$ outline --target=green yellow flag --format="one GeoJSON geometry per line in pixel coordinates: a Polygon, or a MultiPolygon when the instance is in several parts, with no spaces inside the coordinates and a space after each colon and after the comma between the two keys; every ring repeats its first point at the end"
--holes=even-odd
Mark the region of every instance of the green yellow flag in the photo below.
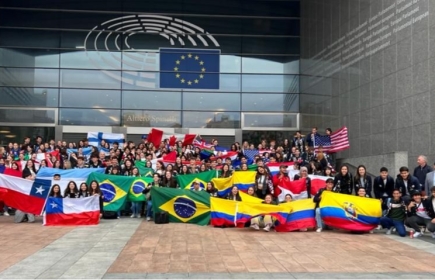
{"type": "Polygon", "coordinates": [[[181,189],[193,189],[193,185],[195,181],[199,181],[201,189],[205,189],[207,185],[207,183],[211,181],[214,178],[218,177],[218,172],[216,171],[205,171],[207,172],[203,172],[194,174],[180,175],[176,177],[179,185],[181,189]]]}
{"type": "Polygon", "coordinates": [[[196,191],[177,189],[152,187],[151,192],[153,211],[155,213],[164,211],[168,212],[170,222],[191,223],[201,225],[208,225],[210,220],[210,195],[204,191],[196,191]]]}
{"type": "Polygon", "coordinates": [[[155,171],[151,168],[146,167],[146,161],[142,162],[143,161],[136,161],[135,163],[135,167],[137,167],[139,171],[140,176],[145,177],[153,177],[154,172],[155,171]]]}
{"type": "Polygon", "coordinates": [[[147,177],[126,177],[129,178],[133,178],[130,189],[128,195],[128,196],[127,200],[136,202],[137,201],[145,201],[146,199],[143,193],[143,191],[149,184],[153,182],[153,178],[147,177]]]}

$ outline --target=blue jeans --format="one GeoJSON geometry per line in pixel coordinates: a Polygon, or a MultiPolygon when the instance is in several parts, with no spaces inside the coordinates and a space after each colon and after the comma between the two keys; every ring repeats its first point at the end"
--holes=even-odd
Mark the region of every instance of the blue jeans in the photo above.
{"type": "Polygon", "coordinates": [[[380,223],[384,229],[385,228],[390,229],[391,227],[395,227],[397,232],[400,235],[398,236],[405,237],[406,235],[406,230],[403,221],[395,220],[392,219],[388,217],[382,217],[380,221],[380,223]]]}
{"type": "Polygon", "coordinates": [[[152,218],[152,213],[153,215],[152,210],[152,202],[153,201],[149,200],[147,202],[147,211],[146,216],[150,218],[152,218]]]}
{"type": "Polygon", "coordinates": [[[315,216],[317,227],[318,228],[322,228],[322,229],[324,228],[324,224],[321,218],[320,212],[320,208],[316,208],[315,211],[315,216]]]}
{"type": "Polygon", "coordinates": [[[136,217],[139,215],[140,215],[141,208],[142,206],[142,202],[131,202],[132,205],[131,210],[132,210],[132,214],[136,217]]]}

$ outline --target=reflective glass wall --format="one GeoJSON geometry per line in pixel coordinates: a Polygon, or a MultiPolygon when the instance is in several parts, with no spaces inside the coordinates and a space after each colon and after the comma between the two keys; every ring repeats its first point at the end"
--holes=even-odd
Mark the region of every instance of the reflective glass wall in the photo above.
{"type": "Polygon", "coordinates": [[[289,122],[286,116],[299,111],[299,56],[300,50],[299,1],[271,0],[266,1],[246,0],[196,1],[192,0],[82,1],[59,1],[3,0],[0,4],[0,113],[10,107],[54,108],[45,117],[61,125],[81,125],[210,128],[256,128],[269,125],[288,127],[289,122]],[[217,89],[162,88],[160,81],[160,48],[211,49],[220,50],[219,85],[217,89]],[[243,118],[241,113],[247,113],[249,117],[243,118]]]}

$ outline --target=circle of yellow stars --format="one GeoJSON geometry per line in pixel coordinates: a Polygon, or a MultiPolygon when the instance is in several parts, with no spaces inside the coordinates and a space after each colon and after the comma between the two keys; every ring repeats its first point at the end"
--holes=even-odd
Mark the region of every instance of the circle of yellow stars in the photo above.
{"type": "Polygon", "coordinates": [[[204,61],[200,60],[200,57],[197,55],[194,56],[190,53],[186,55],[181,55],[179,59],[175,61],[176,65],[173,70],[177,73],[175,75],[177,79],[180,79],[180,82],[183,84],[187,83],[188,86],[191,86],[193,84],[198,84],[200,80],[204,78],[204,74],[202,73],[205,73],[206,69],[204,66],[204,61]],[[188,80],[184,79],[178,71],[179,71],[179,66],[183,60],[187,60],[188,59],[192,59],[197,60],[201,68],[201,74],[199,74],[198,78],[193,80],[188,80]]]}

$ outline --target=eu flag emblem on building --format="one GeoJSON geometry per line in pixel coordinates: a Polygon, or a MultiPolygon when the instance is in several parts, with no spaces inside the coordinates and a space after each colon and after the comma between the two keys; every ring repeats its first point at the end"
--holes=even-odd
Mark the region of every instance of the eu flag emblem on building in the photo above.
{"type": "Polygon", "coordinates": [[[160,48],[160,88],[205,89],[219,89],[220,55],[220,50],[187,49],[167,48],[160,48]]]}

